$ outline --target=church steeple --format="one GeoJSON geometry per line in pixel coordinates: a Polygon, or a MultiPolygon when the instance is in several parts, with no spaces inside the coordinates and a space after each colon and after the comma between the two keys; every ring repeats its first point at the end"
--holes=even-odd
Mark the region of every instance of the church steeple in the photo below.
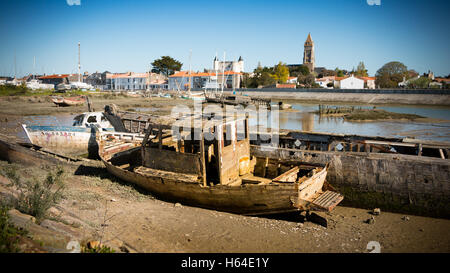
{"type": "Polygon", "coordinates": [[[306,40],[304,44],[304,52],[303,65],[307,66],[309,68],[310,72],[313,72],[315,67],[314,45],[314,42],[311,37],[310,33],[309,33],[306,40]]]}
{"type": "Polygon", "coordinates": [[[305,46],[308,46],[313,45],[314,42],[312,40],[310,33],[309,33],[305,42],[305,46]]]}

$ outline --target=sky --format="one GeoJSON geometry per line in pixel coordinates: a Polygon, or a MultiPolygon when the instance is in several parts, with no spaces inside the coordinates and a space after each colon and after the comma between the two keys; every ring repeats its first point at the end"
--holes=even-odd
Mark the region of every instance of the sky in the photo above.
{"type": "Polygon", "coordinates": [[[374,75],[379,68],[389,61],[398,61],[422,74],[431,70],[437,75],[445,76],[450,74],[449,30],[449,19],[450,1],[426,0],[283,0],[276,1],[254,0],[201,1],[100,0],[3,0],[0,11],[0,32],[2,36],[0,44],[0,75],[14,76],[15,58],[17,77],[34,72],[40,74],[77,73],[78,51],[77,43],[81,43],[81,70],[91,73],[98,71],[123,72],[127,71],[142,72],[149,70],[151,62],[163,56],[168,55],[182,62],[184,71],[188,69],[190,63],[193,70],[211,69],[216,53],[219,59],[236,60],[242,55],[246,72],[252,72],[259,63],[264,66],[272,66],[278,63],[299,64],[303,59],[303,46],[309,32],[315,43],[316,67],[337,68],[352,70],[363,60],[370,75],[374,75]]]}

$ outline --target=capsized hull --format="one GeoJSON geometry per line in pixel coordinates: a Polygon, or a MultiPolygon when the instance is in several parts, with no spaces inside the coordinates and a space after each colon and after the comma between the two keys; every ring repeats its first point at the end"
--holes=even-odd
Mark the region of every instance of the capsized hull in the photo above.
{"type": "Polygon", "coordinates": [[[52,98],[53,103],[54,103],[59,106],[76,106],[84,104],[86,100],[83,98],[78,99],[72,98],[52,98]]]}

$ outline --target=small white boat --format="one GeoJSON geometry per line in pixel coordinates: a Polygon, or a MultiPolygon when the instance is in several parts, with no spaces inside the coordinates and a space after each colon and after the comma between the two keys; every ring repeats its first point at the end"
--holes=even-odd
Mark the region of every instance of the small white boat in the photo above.
{"type": "Polygon", "coordinates": [[[57,153],[68,154],[68,155],[95,154],[98,148],[95,139],[95,130],[94,126],[98,128],[102,131],[116,131],[103,112],[87,112],[74,117],[74,122],[72,126],[28,126],[22,123],[22,127],[29,141],[33,144],[47,149],[57,153]]]}

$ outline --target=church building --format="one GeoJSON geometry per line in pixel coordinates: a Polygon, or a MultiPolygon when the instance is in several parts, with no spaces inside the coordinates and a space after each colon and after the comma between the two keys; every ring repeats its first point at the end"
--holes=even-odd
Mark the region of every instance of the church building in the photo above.
{"type": "Polygon", "coordinates": [[[313,72],[315,69],[315,63],[314,46],[314,42],[311,37],[310,32],[304,45],[304,50],[303,65],[304,65],[309,68],[310,72],[313,72]]]}

